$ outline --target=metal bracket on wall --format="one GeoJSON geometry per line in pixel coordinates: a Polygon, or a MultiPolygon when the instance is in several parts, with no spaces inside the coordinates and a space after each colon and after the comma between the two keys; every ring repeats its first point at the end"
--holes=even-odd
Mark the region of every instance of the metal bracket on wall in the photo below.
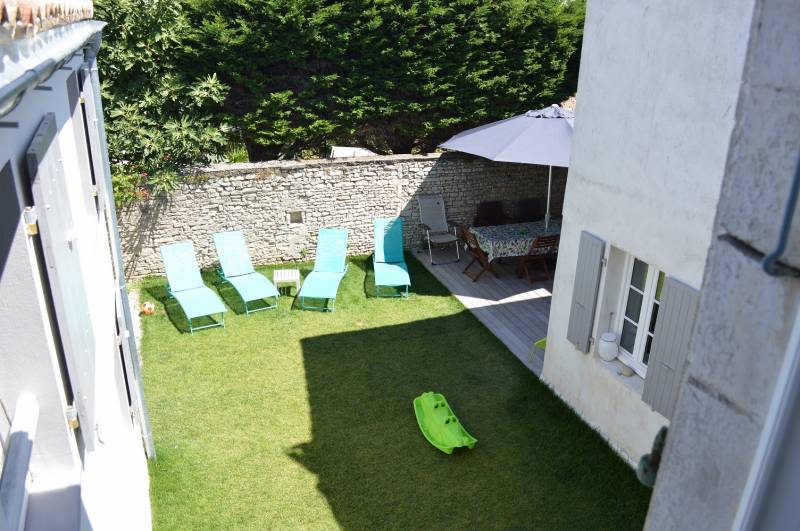
{"type": "Polygon", "coordinates": [[[37,213],[35,207],[29,206],[24,209],[23,215],[26,234],[29,236],[34,236],[39,233],[38,224],[38,218],[37,213]]]}
{"type": "Polygon", "coordinates": [[[77,409],[73,404],[67,407],[65,412],[67,421],[69,427],[74,430],[79,427],[79,422],[77,409]]]}
{"type": "Polygon", "coordinates": [[[765,257],[762,262],[763,271],[771,276],[797,276],[796,272],[780,263],[787,246],[792,226],[794,215],[800,192],[800,161],[799,159],[791,185],[779,233],[779,240],[774,250],[765,257]]]}

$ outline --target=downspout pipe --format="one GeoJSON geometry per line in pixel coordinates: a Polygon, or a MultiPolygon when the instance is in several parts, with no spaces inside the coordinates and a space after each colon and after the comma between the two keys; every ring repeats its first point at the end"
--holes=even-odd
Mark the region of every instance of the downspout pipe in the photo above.
{"type": "Polygon", "coordinates": [[[12,42],[12,46],[27,46],[30,55],[44,55],[41,51],[45,49],[53,55],[42,58],[40,62],[32,66],[0,87],[0,118],[11,112],[21,100],[26,91],[30,90],[43,83],[71,57],[99,34],[106,23],[92,20],[87,20],[51,29],[28,41],[12,42]]]}
{"type": "Polygon", "coordinates": [[[798,199],[800,195],[800,160],[799,158],[791,186],[785,209],[779,236],[779,240],[774,250],[763,259],[762,266],[764,271],[771,276],[791,276],[792,272],[787,268],[783,266],[779,262],[785,251],[788,243],[798,199]]]}
{"type": "Polygon", "coordinates": [[[59,64],[53,59],[48,59],[33,68],[25,71],[23,75],[13,80],[4,86],[0,88],[0,117],[4,116],[12,111],[18,104],[27,90],[31,89],[44,82],[59,68],[59,64]]]}

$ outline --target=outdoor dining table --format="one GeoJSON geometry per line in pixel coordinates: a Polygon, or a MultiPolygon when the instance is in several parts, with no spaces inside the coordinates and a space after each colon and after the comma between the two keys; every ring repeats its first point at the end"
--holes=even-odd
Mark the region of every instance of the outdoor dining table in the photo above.
{"type": "Polygon", "coordinates": [[[527,254],[534,240],[539,236],[554,235],[560,234],[561,226],[559,221],[551,220],[546,230],[545,223],[542,219],[541,221],[490,226],[473,227],[469,229],[475,236],[481,249],[486,253],[490,262],[498,258],[523,256],[527,254]]]}

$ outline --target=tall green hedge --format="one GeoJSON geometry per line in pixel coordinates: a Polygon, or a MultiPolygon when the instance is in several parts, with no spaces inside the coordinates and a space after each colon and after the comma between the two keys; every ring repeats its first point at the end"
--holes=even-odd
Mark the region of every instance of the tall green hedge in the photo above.
{"type": "Polygon", "coordinates": [[[222,158],[230,142],[244,142],[251,160],[320,156],[332,145],[360,145],[386,154],[429,150],[458,130],[563,100],[575,92],[585,0],[95,0],[99,18],[109,20],[101,62],[112,156],[118,161],[139,163],[149,173],[150,155],[169,156],[174,165],[222,158]]]}

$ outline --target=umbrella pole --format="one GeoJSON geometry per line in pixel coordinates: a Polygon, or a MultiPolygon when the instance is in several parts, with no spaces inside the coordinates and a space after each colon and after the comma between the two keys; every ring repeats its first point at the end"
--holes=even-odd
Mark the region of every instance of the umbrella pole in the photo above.
{"type": "Polygon", "coordinates": [[[549,226],[550,216],[551,218],[550,211],[551,187],[552,181],[552,166],[549,166],[548,175],[548,181],[547,198],[545,220],[545,230],[547,230],[549,226]]]}

